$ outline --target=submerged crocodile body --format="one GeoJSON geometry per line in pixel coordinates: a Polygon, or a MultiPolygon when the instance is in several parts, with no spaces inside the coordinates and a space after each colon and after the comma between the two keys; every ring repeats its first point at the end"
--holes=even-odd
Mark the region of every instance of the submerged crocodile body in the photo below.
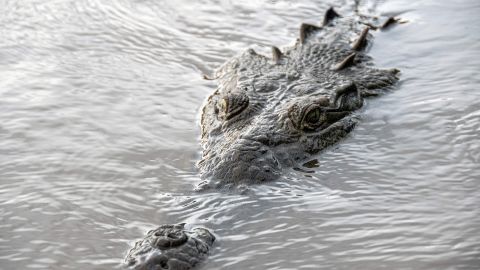
{"type": "MultiPolygon", "coordinates": [[[[198,164],[203,179],[208,180],[202,187],[224,187],[263,182],[277,178],[281,173],[282,169],[295,166],[312,155],[344,138],[353,128],[358,120],[353,111],[363,107],[364,97],[381,94],[398,80],[396,69],[378,69],[374,67],[372,60],[364,51],[370,37],[369,31],[371,25],[366,27],[357,20],[340,18],[333,9],[328,9],[321,27],[303,23],[300,28],[300,36],[295,45],[282,51],[276,47],[272,47],[273,57],[265,57],[250,49],[224,64],[214,75],[219,87],[208,99],[203,109],[201,119],[203,155],[198,164]]],[[[183,225],[164,225],[150,232],[129,251],[126,262],[135,269],[191,269],[205,258],[215,238],[207,229],[184,230],[183,225]]]]}

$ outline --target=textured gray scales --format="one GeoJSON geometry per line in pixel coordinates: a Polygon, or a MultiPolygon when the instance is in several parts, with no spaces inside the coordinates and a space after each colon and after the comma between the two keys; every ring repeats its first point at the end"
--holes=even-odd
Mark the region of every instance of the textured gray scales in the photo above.
{"type": "Polygon", "coordinates": [[[178,270],[186,270],[191,269],[200,263],[206,258],[215,238],[209,231],[203,228],[196,228],[190,231],[185,229],[183,224],[167,224],[161,226],[154,230],[148,232],[144,239],[137,241],[134,246],[128,253],[125,260],[126,264],[131,268],[137,270],[159,270],[163,269],[178,270]]]}
{"type": "MultiPolygon", "coordinates": [[[[278,47],[272,47],[272,57],[265,57],[250,49],[224,64],[215,74],[218,85],[217,89],[208,99],[203,109],[201,122],[203,154],[198,164],[203,178],[207,180],[200,188],[221,187],[258,183],[277,178],[284,168],[295,166],[312,155],[344,138],[354,127],[357,121],[354,111],[362,107],[364,97],[380,94],[397,82],[397,69],[375,69],[371,58],[363,50],[368,46],[369,30],[356,19],[341,19],[333,9],[328,9],[322,26],[301,24],[299,37],[294,46],[287,48],[282,52],[278,47]]],[[[163,225],[150,232],[129,251],[125,260],[130,267],[139,270],[185,270],[194,268],[206,258],[215,238],[207,229],[201,228],[186,230],[183,224],[163,225]]]]}
{"type": "Polygon", "coordinates": [[[322,149],[337,142],[351,131],[356,121],[352,112],[363,106],[363,97],[380,94],[396,82],[398,69],[379,69],[374,67],[372,59],[363,51],[371,37],[367,27],[354,18],[346,19],[326,15],[325,24],[321,27],[303,23],[300,29],[300,36],[295,45],[282,51],[276,47],[272,47],[272,57],[263,56],[250,49],[241,55],[230,60],[217,70],[214,76],[218,83],[217,89],[209,98],[203,109],[201,122],[203,154],[202,159],[198,164],[203,177],[215,186],[257,183],[277,178],[283,168],[294,166],[322,149]],[[317,122],[305,129],[305,117],[312,109],[321,111],[317,122]]]}

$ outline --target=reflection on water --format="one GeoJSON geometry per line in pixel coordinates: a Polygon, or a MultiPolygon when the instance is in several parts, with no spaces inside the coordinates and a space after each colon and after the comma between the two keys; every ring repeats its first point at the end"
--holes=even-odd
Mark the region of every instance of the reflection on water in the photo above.
{"type": "MultiPolygon", "coordinates": [[[[198,144],[198,111],[204,99],[214,88],[214,83],[201,80],[201,74],[210,72],[230,57],[250,47],[267,54],[270,45],[282,46],[293,43],[300,22],[318,22],[329,3],[277,1],[247,1],[241,4],[231,1],[147,1],[123,0],[108,2],[94,0],[74,1],[1,1],[0,79],[0,264],[2,269],[102,269],[121,268],[121,260],[130,244],[147,230],[164,223],[185,222],[211,227],[220,239],[205,269],[476,269],[480,263],[480,94],[480,26],[477,21],[480,5],[475,0],[453,1],[449,4],[424,1],[413,3],[403,0],[362,4],[361,9],[380,14],[401,14],[408,23],[377,34],[371,53],[379,66],[402,69],[401,82],[395,92],[369,101],[362,113],[362,122],[348,139],[318,156],[318,164],[303,171],[288,170],[282,179],[271,184],[253,187],[247,194],[220,192],[194,194],[193,188],[199,181],[195,167],[200,151],[198,144]]],[[[352,12],[354,4],[331,1],[343,15],[352,12]]]]}

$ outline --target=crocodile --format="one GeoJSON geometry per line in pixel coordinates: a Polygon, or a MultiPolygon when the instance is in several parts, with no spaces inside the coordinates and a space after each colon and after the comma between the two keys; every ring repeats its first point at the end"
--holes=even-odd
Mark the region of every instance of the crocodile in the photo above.
{"type": "MultiPolygon", "coordinates": [[[[398,80],[398,69],[375,69],[372,58],[365,53],[371,39],[370,29],[376,29],[372,24],[362,23],[357,19],[348,19],[342,17],[331,7],[326,13],[321,26],[303,23],[300,28],[300,34],[294,45],[283,50],[272,46],[272,57],[267,57],[250,49],[228,61],[215,72],[212,79],[218,80],[218,87],[203,106],[201,120],[201,142],[203,149],[202,157],[198,164],[202,179],[207,180],[200,184],[199,189],[215,187],[220,188],[262,183],[278,178],[284,169],[293,167],[347,136],[358,122],[356,111],[363,106],[365,97],[379,95],[392,87],[398,80]]],[[[178,225],[164,225],[150,232],[129,251],[126,260],[127,264],[135,269],[167,269],[174,270],[194,268],[205,259],[215,240],[214,235],[204,228],[197,228],[190,231],[178,225]]],[[[383,26],[388,27],[396,20],[391,17],[383,26]]]]}
{"type": "MultiPolygon", "coordinates": [[[[354,112],[363,106],[364,97],[379,95],[394,84],[398,79],[398,69],[379,69],[374,67],[372,58],[364,52],[372,35],[368,33],[372,24],[362,24],[359,20],[335,19],[340,17],[335,10],[329,9],[326,13],[322,26],[302,23],[299,37],[294,45],[282,51],[276,47],[272,47],[272,58],[257,53],[251,49],[227,62],[217,70],[213,77],[218,81],[218,88],[208,99],[202,110],[201,125],[201,143],[203,147],[203,154],[198,166],[204,181],[200,187],[225,187],[245,184],[260,183],[278,178],[284,168],[291,168],[315,154],[345,137],[359,120],[354,112]]],[[[387,27],[396,19],[389,19],[383,26],[387,27]]]]}

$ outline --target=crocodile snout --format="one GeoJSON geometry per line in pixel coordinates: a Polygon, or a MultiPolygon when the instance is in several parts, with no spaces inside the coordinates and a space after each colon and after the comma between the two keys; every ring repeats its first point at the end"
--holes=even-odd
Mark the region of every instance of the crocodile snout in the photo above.
{"type": "Polygon", "coordinates": [[[202,178],[215,180],[219,180],[223,183],[239,184],[242,183],[258,183],[273,180],[279,176],[280,172],[280,165],[272,151],[266,146],[257,141],[242,139],[238,139],[226,152],[222,152],[221,156],[217,156],[213,158],[205,159],[200,162],[200,166],[204,168],[202,178]]]}

